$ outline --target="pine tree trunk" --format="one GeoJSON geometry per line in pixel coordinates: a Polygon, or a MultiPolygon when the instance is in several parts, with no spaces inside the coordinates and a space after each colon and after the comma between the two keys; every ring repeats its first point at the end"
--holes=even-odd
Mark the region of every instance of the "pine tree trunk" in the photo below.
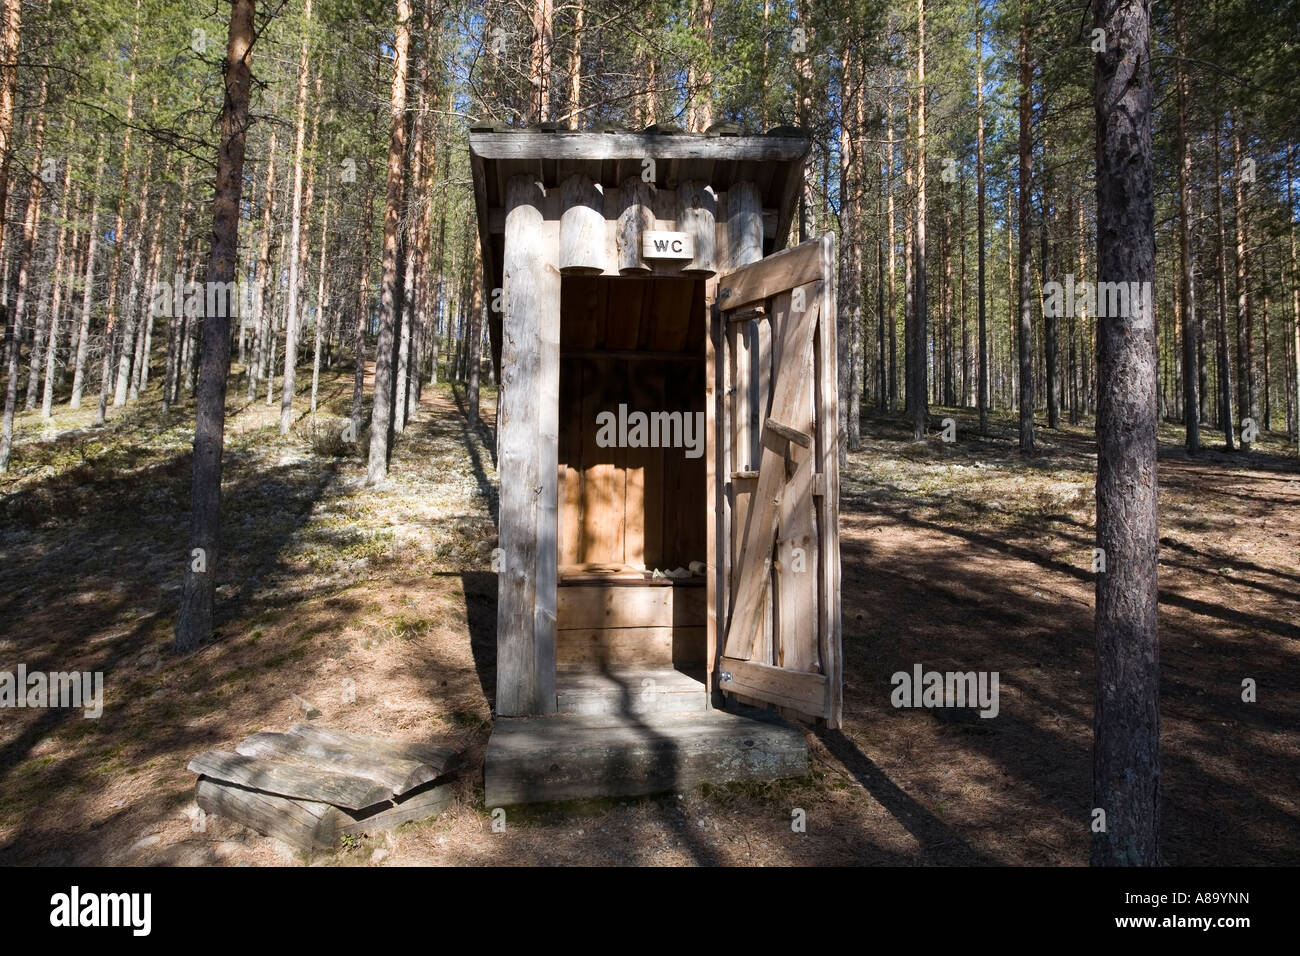
{"type": "Polygon", "coordinates": [[[151,147],[147,155],[142,180],[144,184],[137,219],[138,224],[132,242],[133,247],[131,268],[127,294],[123,309],[122,341],[114,392],[113,407],[122,407],[127,401],[130,374],[135,353],[135,342],[140,306],[139,300],[145,224],[150,223],[150,201],[152,197],[152,178],[153,151],[151,147]]]}
{"type": "Polygon", "coordinates": [[[965,407],[972,407],[975,403],[973,388],[974,382],[971,373],[971,355],[967,311],[966,212],[965,194],[964,185],[959,184],[959,264],[958,295],[961,347],[961,369],[960,382],[961,404],[965,407]]]}
{"type": "MultiPolygon", "coordinates": [[[[878,191],[876,199],[877,220],[881,225],[877,230],[876,247],[877,310],[877,356],[876,360],[877,410],[883,413],[888,409],[889,395],[887,376],[887,358],[886,353],[887,343],[886,322],[892,323],[892,315],[886,310],[885,247],[886,236],[892,240],[892,228],[883,222],[884,209],[885,203],[882,195],[878,191]]],[[[882,169],[881,192],[886,188],[886,181],[882,169]]]]}
{"type": "MultiPolygon", "coordinates": [[[[12,138],[17,86],[18,58],[20,44],[22,0],[4,0],[0,10],[0,113],[0,222],[4,219],[8,204],[10,169],[14,148],[12,138]]],[[[6,230],[0,227],[0,262],[5,260],[6,230]]],[[[8,301],[5,294],[3,301],[8,301]]]]}
{"type": "MultiPolygon", "coordinates": [[[[164,373],[163,398],[163,410],[167,413],[179,396],[184,333],[187,321],[184,309],[171,308],[169,312],[170,319],[167,324],[168,337],[164,373]]],[[[189,187],[191,168],[188,163],[183,165],[178,222],[178,233],[172,253],[173,273],[173,282],[183,289],[185,281],[188,229],[190,206],[189,187]]]]}
{"type": "Polygon", "coordinates": [[[420,268],[418,253],[421,218],[416,208],[423,164],[425,96],[424,74],[427,70],[428,49],[421,43],[416,52],[417,108],[409,124],[408,134],[410,149],[408,158],[409,172],[404,181],[403,217],[406,227],[401,237],[404,267],[403,274],[402,314],[398,338],[394,411],[394,431],[401,434],[405,429],[410,406],[410,385],[413,374],[411,365],[414,345],[413,326],[416,314],[416,281],[420,268]]]}
{"type": "Polygon", "coordinates": [[[331,183],[327,181],[322,214],[318,271],[318,283],[316,295],[316,304],[312,383],[311,387],[310,410],[313,417],[317,410],[323,344],[326,337],[327,320],[326,315],[325,290],[326,276],[325,271],[330,209],[330,189],[331,183]]]}
{"type": "MultiPolygon", "coordinates": [[[[49,229],[56,239],[51,243],[47,241],[46,256],[42,271],[46,281],[40,296],[25,396],[25,409],[30,411],[35,409],[41,373],[47,361],[47,353],[57,350],[58,312],[61,300],[61,274],[68,227],[63,217],[71,183],[71,164],[65,161],[63,183],[57,197],[52,194],[49,198],[49,229]]],[[[69,121],[69,136],[75,128],[75,122],[69,121]]]]}
{"type": "Polygon", "coordinates": [[[853,58],[851,46],[846,42],[841,55],[841,88],[839,134],[840,255],[839,260],[839,299],[836,317],[838,404],[838,450],[841,467],[847,462],[850,397],[855,389],[853,341],[856,329],[855,312],[860,294],[860,248],[854,237],[856,217],[851,195],[859,187],[852,179],[853,149],[851,134],[852,97],[849,91],[853,58]]]}
{"type": "Polygon", "coordinates": [[[908,96],[906,135],[904,139],[902,161],[904,172],[903,249],[904,273],[903,358],[904,416],[909,422],[914,419],[917,395],[914,322],[915,310],[915,255],[914,182],[913,151],[911,147],[911,121],[914,97],[908,96]]]}
{"type": "MultiPolygon", "coordinates": [[[[1143,295],[1126,316],[1098,320],[1098,403],[1097,544],[1105,558],[1105,569],[1096,575],[1096,687],[1093,806],[1105,812],[1105,830],[1094,827],[1091,858],[1094,865],[1157,866],[1160,795],[1157,607],[1158,593],[1157,423],[1156,418],[1157,346],[1151,296],[1143,295]]],[[[1098,281],[1154,283],[1154,208],[1152,174],[1149,0],[1094,0],[1094,24],[1106,31],[1106,51],[1095,57],[1097,148],[1098,281]]]]}
{"type": "Polygon", "coordinates": [[[1175,38],[1178,54],[1176,61],[1177,125],[1177,141],[1179,176],[1179,246],[1181,270],[1182,354],[1184,418],[1187,450],[1192,454],[1200,448],[1199,428],[1200,395],[1197,368],[1198,340],[1194,283],[1194,264],[1191,253],[1191,188],[1192,160],[1187,134],[1187,104],[1190,94],[1185,55],[1186,51],[1185,0],[1175,0],[1175,38]]]}
{"type": "MultiPolygon", "coordinates": [[[[143,316],[143,327],[137,338],[137,347],[134,362],[134,368],[128,398],[133,401],[137,400],[141,392],[147,386],[152,349],[152,336],[155,317],[151,308],[145,308],[143,316]]],[[[150,262],[145,284],[146,290],[153,290],[159,279],[159,271],[161,267],[163,244],[158,229],[154,229],[151,240],[150,262]]]]}
{"type": "Polygon", "coordinates": [[[568,127],[572,130],[578,130],[582,108],[581,103],[582,79],[582,47],[584,24],[584,0],[576,0],[574,26],[568,66],[569,80],[569,110],[568,127]]]}
{"type": "Polygon", "coordinates": [[[82,403],[85,369],[89,351],[89,335],[94,287],[95,257],[97,248],[100,196],[99,192],[104,166],[104,141],[102,135],[99,140],[99,151],[96,162],[96,171],[90,197],[92,209],[86,255],[83,293],[80,322],[77,341],[72,389],[69,404],[72,409],[79,409],[82,403]]]}
{"type": "Polygon", "coordinates": [[[976,0],[975,15],[977,141],[977,277],[978,297],[977,312],[978,358],[979,366],[977,387],[978,391],[979,429],[982,437],[988,434],[989,377],[989,346],[986,319],[986,206],[985,193],[983,75],[983,13],[982,0],[976,0]]]}
{"type": "MultiPolygon", "coordinates": [[[[43,181],[39,175],[30,177],[26,200],[21,246],[19,252],[19,266],[8,353],[7,380],[0,433],[0,473],[7,472],[12,451],[14,420],[18,398],[18,383],[21,360],[23,329],[26,316],[27,288],[39,225],[43,181]]],[[[43,77],[39,96],[35,128],[32,139],[34,155],[40,157],[43,146],[47,82],[43,77]]],[[[36,361],[35,342],[32,360],[36,361]]]]}
{"type": "MultiPolygon", "coordinates": [[[[854,303],[850,332],[850,374],[848,412],[848,451],[860,450],[861,445],[861,400],[863,395],[866,369],[863,342],[865,324],[864,293],[865,285],[863,248],[865,244],[864,202],[865,168],[861,146],[853,150],[853,187],[850,205],[852,214],[850,237],[852,248],[853,299],[854,303]]],[[[854,60],[859,75],[854,81],[854,130],[860,137],[864,129],[860,56],[855,55],[854,60]]]]}
{"type": "MultiPolygon", "coordinates": [[[[129,184],[131,135],[133,125],[137,58],[139,43],[141,0],[136,0],[131,44],[128,60],[130,65],[122,147],[120,153],[120,171],[118,191],[116,199],[116,216],[113,238],[112,262],[107,293],[107,312],[102,351],[100,391],[95,424],[103,424],[106,418],[109,392],[113,384],[113,361],[118,331],[118,311],[121,306],[119,284],[123,260],[123,237],[129,184]]],[[[131,231],[132,235],[143,226],[144,218],[138,215],[131,231]]]]}
{"type": "MultiPolygon", "coordinates": [[[[289,267],[285,329],[284,371],[282,381],[279,433],[287,436],[292,425],[300,318],[299,305],[302,266],[306,248],[303,230],[303,186],[306,131],[306,108],[309,68],[309,39],[305,31],[300,47],[299,76],[297,102],[290,241],[287,255],[289,267]]],[[[304,31],[309,27],[312,11],[312,0],[304,0],[304,31]]]]}
{"type": "Polygon", "coordinates": [[[263,195],[260,243],[256,261],[256,279],[257,315],[255,321],[251,362],[247,370],[248,401],[252,402],[258,393],[269,335],[269,311],[266,304],[271,287],[267,277],[271,267],[271,240],[274,204],[275,166],[277,139],[273,129],[269,137],[266,174],[263,195]]]}
{"type": "MultiPolygon", "coordinates": [[[[68,224],[69,244],[62,284],[56,285],[56,294],[66,289],[66,296],[52,299],[51,308],[52,312],[48,346],[46,351],[45,376],[42,391],[41,418],[49,420],[52,414],[55,387],[65,380],[67,367],[73,360],[74,345],[72,339],[76,331],[76,323],[69,318],[69,341],[65,361],[59,364],[59,340],[63,311],[71,304],[79,262],[79,237],[74,226],[68,224]]],[[[81,193],[79,185],[65,202],[65,216],[80,207],[81,193]]],[[[65,160],[65,183],[69,181],[70,163],[65,160]]]]}
{"type": "MultiPolygon", "coordinates": [[[[1293,415],[1291,440],[1297,443],[1297,450],[1300,451],[1300,255],[1298,257],[1297,228],[1295,219],[1292,215],[1289,224],[1292,329],[1294,344],[1292,355],[1293,381],[1291,390],[1293,415]]],[[[1287,145],[1287,210],[1295,210],[1293,189],[1294,165],[1293,146],[1287,145]]]]}
{"type": "MultiPolygon", "coordinates": [[[[63,187],[56,201],[52,196],[50,221],[52,228],[57,224],[58,233],[56,241],[48,251],[44,270],[49,279],[49,294],[42,296],[38,317],[38,342],[34,348],[30,367],[25,404],[27,410],[35,410],[43,370],[49,383],[56,363],[64,276],[65,253],[69,228],[63,217],[69,204],[71,164],[65,161],[63,187]],[[43,332],[44,345],[39,340],[43,332]]],[[[43,411],[42,418],[51,417],[43,411]]]]}
{"type": "MultiPolygon", "coordinates": [[[[199,377],[191,497],[190,551],[188,555],[180,610],[173,646],[179,654],[193,650],[212,635],[215,578],[219,563],[220,504],[226,392],[230,361],[230,302],[228,298],[203,321],[203,354],[199,377]]],[[[240,207],[252,78],[249,63],[254,35],[254,0],[232,0],[229,34],[224,69],[225,98],[223,103],[215,196],[212,205],[213,224],[207,278],[209,282],[232,283],[236,273],[240,207]]]]}
{"type": "Polygon", "coordinates": [[[356,313],[353,333],[353,345],[354,373],[352,403],[350,411],[354,433],[359,437],[361,433],[366,360],[365,355],[365,336],[369,314],[369,290],[370,280],[372,217],[375,179],[373,165],[367,163],[369,167],[361,223],[361,238],[362,246],[360,276],[358,284],[356,313]]]}
{"type": "Polygon", "coordinates": [[[1217,372],[1219,407],[1219,424],[1224,433],[1225,448],[1229,451],[1234,450],[1234,433],[1227,325],[1227,272],[1222,191],[1222,135],[1220,118],[1216,115],[1214,135],[1215,206],[1217,258],[1217,292],[1218,296],[1217,337],[1217,372]]]}
{"type": "MultiPolygon", "coordinates": [[[[1234,217],[1236,232],[1236,273],[1237,311],[1236,336],[1238,371],[1238,398],[1239,414],[1243,422],[1247,417],[1258,423],[1254,348],[1253,299],[1251,293],[1251,261],[1246,217],[1247,185],[1243,170],[1243,147],[1239,117],[1234,115],[1232,123],[1233,163],[1232,175],[1234,194],[1234,217]]],[[[1239,446],[1243,452],[1250,452],[1250,443],[1243,428],[1239,446]]]]}
{"type": "MultiPolygon", "coordinates": [[[[1042,309],[1044,316],[1044,341],[1045,363],[1044,376],[1048,409],[1048,426],[1051,430],[1060,428],[1059,364],[1059,319],[1055,316],[1049,316],[1046,309],[1042,309]]],[[[1049,264],[1051,203],[1049,191],[1045,185],[1043,190],[1040,229],[1040,285],[1048,280],[1051,273],[1049,264]]]]}
{"type": "Polygon", "coordinates": [[[367,483],[372,485],[386,479],[393,415],[394,364],[397,324],[400,320],[401,278],[399,256],[400,223],[406,155],[406,129],[405,114],[407,58],[411,9],[409,0],[397,0],[397,19],[394,49],[395,68],[390,101],[390,142],[387,167],[380,322],[376,358],[367,483]]]}
{"type": "Polygon", "coordinates": [[[467,381],[466,395],[467,415],[471,424],[477,424],[480,419],[480,369],[481,365],[479,350],[482,337],[481,322],[483,311],[482,291],[483,287],[483,268],[481,251],[476,233],[472,240],[473,246],[473,267],[469,303],[471,320],[470,325],[470,337],[472,342],[467,381]]]}
{"type": "MultiPolygon", "coordinates": [[[[1270,333],[1270,296],[1269,287],[1265,283],[1263,292],[1262,313],[1262,341],[1263,402],[1261,431],[1272,431],[1271,377],[1271,367],[1269,351],[1270,333]]],[[[1266,263],[1260,267],[1264,273],[1268,272],[1266,263]]]]}
{"type": "MultiPolygon", "coordinates": [[[[535,124],[548,121],[550,117],[550,89],[553,43],[553,0],[533,0],[532,22],[533,30],[529,77],[531,86],[530,121],[535,124]]],[[[399,10],[403,0],[399,0],[399,10]]]]}
{"type": "Polygon", "coordinates": [[[888,238],[888,284],[889,290],[888,313],[888,409],[893,412],[898,406],[898,386],[896,362],[897,351],[896,240],[896,214],[893,182],[895,163],[894,123],[893,118],[892,99],[886,100],[887,157],[888,167],[883,186],[887,194],[887,222],[885,231],[888,238]]]}
{"type": "Polygon", "coordinates": [[[1023,19],[1020,26],[1018,54],[1019,60],[1018,213],[1017,221],[1019,242],[1019,321],[1017,331],[1019,366],[1019,450],[1022,455],[1031,455],[1034,449],[1034,397],[1032,329],[1033,290],[1032,285],[1032,249],[1030,212],[1032,145],[1032,66],[1029,56],[1029,25],[1027,19],[1023,19]]]}
{"type": "Polygon", "coordinates": [[[926,105],[927,93],[925,67],[926,42],[925,23],[925,0],[917,0],[918,26],[917,61],[917,135],[916,160],[917,183],[916,220],[914,231],[914,336],[913,351],[915,363],[914,375],[917,397],[913,410],[913,440],[922,440],[926,434],[928,414],[928,327],[927,260],[927,180],[926,105]]]}

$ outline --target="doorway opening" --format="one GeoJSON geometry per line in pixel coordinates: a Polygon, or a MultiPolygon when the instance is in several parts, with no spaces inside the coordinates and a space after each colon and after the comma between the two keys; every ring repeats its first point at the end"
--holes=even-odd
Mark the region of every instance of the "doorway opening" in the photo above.
{"type": "Polygon", "coordinates": [[[702,279],[564,276],[561,291],[558,481],[557,702],[559,712],[588,714],[692,711],[709,707],[704,681],[706,652],[707,458],[711,447],[705,432],[705,299],[702,279]]]}

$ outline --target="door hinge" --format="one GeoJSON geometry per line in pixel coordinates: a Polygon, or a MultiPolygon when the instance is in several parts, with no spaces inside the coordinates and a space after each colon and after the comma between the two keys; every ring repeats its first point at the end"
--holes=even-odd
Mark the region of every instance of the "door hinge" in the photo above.
{"type": "Polygon", "coordinates": [[[721,670],[719,676],[720,682],[730,682],[733,680],[733,676],[730,671],[725,670],[721,670]]]}

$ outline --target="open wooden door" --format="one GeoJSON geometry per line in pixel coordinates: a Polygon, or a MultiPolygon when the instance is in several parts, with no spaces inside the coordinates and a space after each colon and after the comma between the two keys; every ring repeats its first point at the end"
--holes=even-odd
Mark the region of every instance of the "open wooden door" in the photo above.
{"type": "Polygon", "coordinates": [[[722,326],[724,388],[716,410],[727,480],[718,482],[718,508],[727,515],[727,540],[718,543],[722,572],[719,654],[715,669],[719,691],[744,703],[764,702],[837,728],[842,716],[838,516],[838,467],[835,270],[834,236],[828,235],[737,269],[719,280],[717,298],[722,326]]]}

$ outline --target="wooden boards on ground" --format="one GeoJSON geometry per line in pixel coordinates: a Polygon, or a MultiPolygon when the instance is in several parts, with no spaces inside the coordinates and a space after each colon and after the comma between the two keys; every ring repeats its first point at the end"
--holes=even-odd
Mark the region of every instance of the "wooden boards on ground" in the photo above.
{"type": "Polygon", "coordinates": [[[197,755],[188,768],[200,775],[196,788],[197,803],[206,812],[224,816],[306,851],[336,846],[340,834],[377,831],[440,813],[452,800],[446,770],[455,755],[454,749],[429,742],[395,740],[299,723],[288,733],[261,732],[244,739],[233,752],[214,750],[197,755]]]}

